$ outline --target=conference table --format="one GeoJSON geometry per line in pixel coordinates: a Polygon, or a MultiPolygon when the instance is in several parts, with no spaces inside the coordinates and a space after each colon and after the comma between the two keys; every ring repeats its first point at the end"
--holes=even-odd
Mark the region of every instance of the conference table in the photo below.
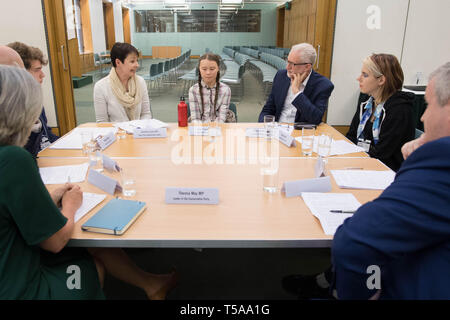
{"type": "MultiPolygon", "coordinates": [[[[263,191],[261,170],[266,164],[252,156],[253,141],[262,141],[258,139],[245,137],[245,128],[262,127],[263,124],[249,123],[221,124],[222,137],[189,136],[187,128],[179,128],[175,123],[169,123],[166,138],[137,139],[130,135],[113,143],[102,152],[117,162],[119,166],[136,172],[136,195],[127,198],[146,202],[147,208],[123,235],[118,236],[82,231],[80,227],[113,197],[123,197],[120,193],[108,194],[106,199],[76,223],[69,246],[94,247],[153,247],[176,248],[314,248],[331,246],[332,236],[325,235],[318,219],[313,216],[301,197],[287,197],[279,190],[272,194],[263,191]],[[166,187],[207,188],[216,188],[220,191],[218,205],[166,204],[165,199],[166,187]],[[218,150],[224,150],[224,156],[215,157],[214,153],[222,155],[218,150]],[[239,141],[245,141],[244,147],[239,148],[239,141]],[[195,147],[196,139],[201,141],[200,146],[195,147]],[[231,151],[234,156],[226,157],[231,151]],[[213,157],[204,157],[211,153],[213,157]]],[[[276,140],[279,154],[278,161],[279,172],[278,185],[281,190],[282,182],[314,178],[314,167],[317,161],[317,154],[307,157],[302,156],[300,143],[290,148],[276,140]]],[[[369,157],[363,151],[339,156],[329,156],[325,173],[332,169],[359,168],[370,170],[390,170],[381,161],[369,157]]],[[[60,150],[46,148],[39,154],[38,163],[39,167],[81,164],[88,161],[81,150],[60,150]]],[[[332,193],[352,193],[361,204],[375,199],[383,190],[339,189],[331,175],[332,193]]],[[[317,134],[327,133],[337,140],[347,140],[331,126],[322,123],[317,129],[317,134]]],[[[85,180],[79,184],[84,192],[106,193],[85,180]]],[[[87,123],[79,127],[109,127],[113,124],[87,123]]],[[[109,172],[104,170],[104,174],[120,181],[118,172],[109,172]]],[[[293,130],[292,136],[301,136],[300,130],[293,130]]],[[[60,185],[46,185],[50,191],[60,185]]],[[[264,141],[263,143],[274,145],[274,141],[264,141]]]]}

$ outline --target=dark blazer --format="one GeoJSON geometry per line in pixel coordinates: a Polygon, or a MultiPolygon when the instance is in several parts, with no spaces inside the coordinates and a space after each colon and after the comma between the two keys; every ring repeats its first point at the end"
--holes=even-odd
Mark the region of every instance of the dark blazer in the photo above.
{"type": "MultiPolygon", "coordinates": [[[[325,77],[319,74],[313,70],[303,92],[296,97],[292,103],[300,112],[297,111],[295,122],[306,122],[316,124],[320,123],[328,105],[328,100],[334,88],[333,83],[325,77]]],[[[275,120],[278,121],[280,117],[285,101],[291,81],[287,74],[287,70],[285,69],[277,72],[274,78],[271,92],[266,103],[263,108],[259,116],[259,122],[263,122],[264,115],[275,115],[275,120]]]]}
{"type": "Polygon", "coordinates": [[[45,112],[43,107],[39,120],[41,121],[42,125],[41,131],[37,133],[31,132],[27,142],[24,148],[32,154],[33,158],[36,158],[38,153],[41,151],[41,141],[43,136],[47,137],[50,143],[52,143],[58,139],[59,137],[53,134],[50,127],[47,126],[47,120],[45,112]]]}

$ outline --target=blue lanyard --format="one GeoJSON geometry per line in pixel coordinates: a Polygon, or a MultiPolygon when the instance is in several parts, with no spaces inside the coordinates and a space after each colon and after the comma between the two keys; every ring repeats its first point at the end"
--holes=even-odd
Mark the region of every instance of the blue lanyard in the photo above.
{"type": "MultiPolygon", "coordinates": [[[[372,114],[373,97],[370,97],[370,98],[364,108],[365,110],[360,121],[357,131],[357,138],[360,139],[364,139],[364,133],[363,135],[364,128],[368,120],[372,114]]],[[[373,140],[376,145],[379,139],[380,118],[381,112],[383,109],[384,102],[377,105],[377,106],[374,113],[375,119],[372,126],[373,140]]]]}

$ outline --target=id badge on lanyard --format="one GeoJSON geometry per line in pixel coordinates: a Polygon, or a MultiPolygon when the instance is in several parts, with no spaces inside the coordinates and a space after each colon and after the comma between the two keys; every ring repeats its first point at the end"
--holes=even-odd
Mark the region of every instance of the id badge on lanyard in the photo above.
{"type": "Polygon", "coordinates": [[[365,140],[360,138],[359,140],[358,138],[358,142],[357,145],[363,148],[365,152],[369,152],[370,147],[371,143],[371,141],[369,140],[365,140]]]}

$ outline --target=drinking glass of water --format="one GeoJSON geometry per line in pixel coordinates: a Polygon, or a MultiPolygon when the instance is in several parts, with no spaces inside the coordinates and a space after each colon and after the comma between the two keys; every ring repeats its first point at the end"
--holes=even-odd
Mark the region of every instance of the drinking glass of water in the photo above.
{"type": "Polygon", "coordinates": [[[136,178],[134,168],[130,167],[126,168],[121,167],[120,173],[121,175],[121,180],[122,192],[125,197],[131,197],[135,195],[136,193],[135,181],[136,178]]]}

